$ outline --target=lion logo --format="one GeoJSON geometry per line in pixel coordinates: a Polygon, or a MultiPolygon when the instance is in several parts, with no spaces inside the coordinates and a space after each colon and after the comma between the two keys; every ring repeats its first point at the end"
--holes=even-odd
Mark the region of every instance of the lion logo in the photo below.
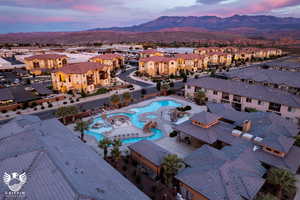
{"type": "Polygon", "coordinates": [[[23,174],[19,174],[16,172],[12,173],[11,175],[5,172],[3,176],[3,180],[4,182],[12,192],[16,192],[20,191],[22,187],[26,182],[27,179],[26,172],[22,173],[23,174]]]}

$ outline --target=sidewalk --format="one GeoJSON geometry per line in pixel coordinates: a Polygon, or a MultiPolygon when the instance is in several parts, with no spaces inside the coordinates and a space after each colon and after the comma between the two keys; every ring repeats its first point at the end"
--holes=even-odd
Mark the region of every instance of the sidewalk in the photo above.
{"type": "Polygon", "coordinates": [[[74,101],[74,103],[70,103],[70,102],[69,98],[66,98],[65,100],[57,102],[54,102],[52,103],[53,107],[49,108],[48,109],[48,104],[43,104],[45,108],[46,109],[42,109],[34,110],[34,108],[28,108],[25,110],[20,109],[16,111],[12,111],[5,113],[1,113],[0,116],[0,120],[5,120],[13,118],[19,115],[21,115],[16,113],[19,112],[21,112],[21,114],[33,114],[36,113],[48,111],[58,109],[59,107],[68,106],[73,106],[82,103],[96,100],[101,99],[107,98],[117,93],[119,95],[120,95],[126,92],[130,92],[139,91],[141,87],[134,85],[135,89],[133,90],[126,89],[110,91],[110,92],[103,94],[92,96],[84,98],[81,98],[79,102],[75,101],[78,97],[79,96],[72,97],[72,98],[74,101]],[[67,104],[63,104],[63,102],[68,102],[67,104]],[[8,115],[9,115],[9,117],[5,117],[8,115]]]}

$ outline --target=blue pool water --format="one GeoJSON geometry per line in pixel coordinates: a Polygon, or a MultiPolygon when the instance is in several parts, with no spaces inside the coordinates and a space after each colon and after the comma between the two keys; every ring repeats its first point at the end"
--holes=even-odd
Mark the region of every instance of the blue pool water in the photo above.
{"type": "Polygon", "coordinates": [[[150,119],[156,119],[158,117],[155,115],[148,115],[147,118],[150,119]]]}
{"type": "MultiPolygon", "coordinates": [[[[162,107],[170,106],[173,107],[178,107],[182,105],[172,100],[163,100],[161,101],[155,101],[148,105],[143,107],[130,109],[130,111],[135,112],[133,113],[117,113],[109,114],[108,117],[116,115],[121,115],[128,116],[130,119],[132,124],[136,127],[141,129],[144,127],[145,123],[139,120],[139,115],[150,112],[155,112],[161,108],[162,107]]],[[[104,121],[101,117],[97,117],[91,125],[89,130],[84,133],[95,137],[99,141],[103,139],[105,137],[101,134],[104,132],[112,130],[112,127],[105,127],[98,129],[92,129],[91,127],[96,123],[104,123],[104,121]]],[[[155,140],[160,138],[163,136],[163,132],[158,129],[154,128],[150,130],[154,133],[150,136],[141,138],[135,138],[123,139],[122,142],[125,143],[133,143],[142,140],[155,140]]],[[[155,117],[157,116],[153,115],[151,115],[155,117]]]]}

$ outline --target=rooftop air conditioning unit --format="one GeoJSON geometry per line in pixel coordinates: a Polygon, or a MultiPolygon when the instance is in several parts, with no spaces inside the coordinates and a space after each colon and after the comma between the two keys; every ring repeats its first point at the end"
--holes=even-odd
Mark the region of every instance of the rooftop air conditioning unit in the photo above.
{"type": "Polygon", "coordinates": [[[251,140],[254,136],[248,133],[244,133],[242,136],[242,138],[246,139],[247,140],[251,140]]]}
{"type": "Polygon", "coordinates": [[[232,135],[238,137],[240,137],[242,134],[242,132],[236,129],[232,130],[232,135]]]}
{"type": "Polygon", "coordinates": [[[259,143],[264,139],[260,137],[256,137],[252,140],[255,142],[259,143]]]}

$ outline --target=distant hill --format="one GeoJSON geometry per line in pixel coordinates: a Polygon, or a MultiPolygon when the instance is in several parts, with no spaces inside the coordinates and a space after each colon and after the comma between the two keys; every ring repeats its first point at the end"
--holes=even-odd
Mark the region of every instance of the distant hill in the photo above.
{"type": "Polygon", "coordinates": [[[116,27],[101,29],[103,28],[97,28],[92,30],[108,30],[119,31],[142,32],[155,31],[163,29],[181,27],[192,27],[204,29],[212,31],[223,31],[241,28],[249,28],[253,30],[265,31],[278,30],[300,30],[300,19],[291,17],[283,18],[272,16],[258,15],[260,16],[237,15],[231,16],[233,17],[222,18],[214,16],[200,16],[202,17],[192,16],[185,17],[177,16],[163,16],[156,19],[152,21],[138,25],[127,27],[116,27]]]}
{"type": "Polygon", "coordinates": [[[214,16],[204,16],[200,17],[192,16],[187,17],[171,16],[163,16],[149,22],[138,25],[126,27],[98,28],[86,31],[68,32],[22,33],[0,34],[0,43],[53,43],[70,44],[91,43],[100,42],[105,43],[128,42],[196,42],[200,40],[224,40],[229,41],[247,39],[247,38],[256,39],[269,39],[288,38],[300,40],[300,18],[283,18],[271,16],[266,16],[262,15],[258,16],[236,15],[226,18],[222,18],[214,16]]]}

